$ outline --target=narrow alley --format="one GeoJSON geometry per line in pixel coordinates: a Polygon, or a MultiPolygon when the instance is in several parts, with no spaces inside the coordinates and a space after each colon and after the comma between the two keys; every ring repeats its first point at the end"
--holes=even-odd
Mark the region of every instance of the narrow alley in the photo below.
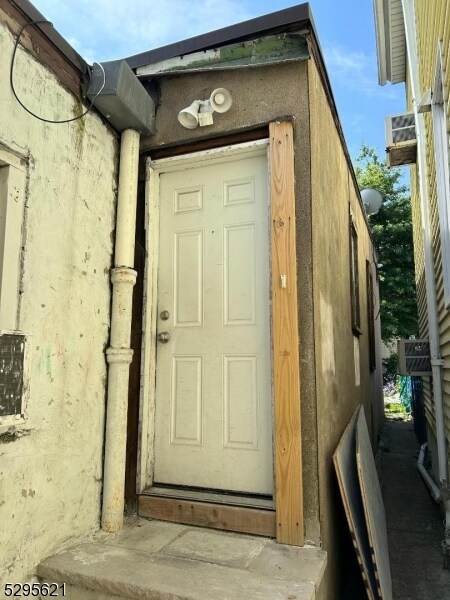
{"type": "Polygon", "coordinates": [[[441,549],[441,541],[444,537],[443,520],[416,468],[419,451],[419,445],[414,434],[412,421],[402,420],[394,420],[387,418],[382,433],[381,450],[378,454],[378,466],[382,491],[385,505],[394,600],[450,600],[450,571],[443,570],[443,559],[441,549]]]}

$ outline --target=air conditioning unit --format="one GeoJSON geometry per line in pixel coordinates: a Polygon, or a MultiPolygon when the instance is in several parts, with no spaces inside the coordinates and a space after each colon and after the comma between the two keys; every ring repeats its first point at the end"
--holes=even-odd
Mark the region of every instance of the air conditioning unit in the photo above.
{"type": "Polygon", "coordinates": [[[424,339],[404,339],[402,340],[398,340],[398,366],[400,375],[415,376],[428,376],[432,374],[430,358],[430,350],[429,341],[424,339]]]}
{"type": "Polygon", "coordinates": [[[415,163],[417,152],[417,144],[414,113],[402,113],[386,117],[386,138],[388,158],[388,163],[390,167],[398,166],[415,163]]]}

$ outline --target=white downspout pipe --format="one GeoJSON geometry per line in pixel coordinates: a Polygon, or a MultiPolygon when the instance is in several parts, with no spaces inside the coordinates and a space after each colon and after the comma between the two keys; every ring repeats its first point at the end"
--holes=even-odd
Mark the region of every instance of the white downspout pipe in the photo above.
{"type": "Polygon", "coordinates": [[[428,187],[426,153],[426,144],[424,116],[417,111],[421,96],[415,19],[414,0],[402,0],[409,70],[410,74],[416,127],[417,145],[417,163],[419,174],[421,215],[422,219],[424,254],[428,323],[434,399],[440,490],[445,510],[445,540],[441,543],[444,555],[444,568],[450,569],[450,491],[448,477],[448,468],[443,403],[442,369],[443,363],[440,353],[440,341],[435,282],[434,264],[430,223],[428,205],[428,187]]]}
{"type": "Polygon", "coordinates": [[[414,0],[402,0],[405,25],[407,52],[413,99],[417,141],[417,163],[419,175],[420,191],[420,200],[424,253],[425,272],[429,338],[431,359],[436,426],[439,478],[441,483],[447,483],[448,477],[443,405],[442,372],[443,362],[440,355],[440,342],[435,284],[435,279],[428,200],[428,185],[426,155],[426,142],[424,122],[424,116],[418,112],[418,104],[421,98],[420,89],[414,6],[414,0]]]}
{"type": "Polygon", "coordinates": [[[112,302],[110,346],[105,353],[109,364],[108,373],[107,410],[103,487],[102,530],[109,532],[119,531],[123,526],[126,450],[129,367],[134,352],[130,347],[133,287],[136,281],[137,272],[133,270],[135,235],[139,150],[140,134],[136,131],[129,129],[122,132],[121,141],[118,198],[117,210],[114,267],[111,271],[112,293],[112,302]]]}
{"type": "Polygon", "coordinates": [[[432,497],[435,502],[439,503],[441,499],[441,494],[439,489],[427,470],[424,465],[425,455],[428,444],[424,443],[421,447],[417,464],[417,468],[429,489],[432,497]]]}

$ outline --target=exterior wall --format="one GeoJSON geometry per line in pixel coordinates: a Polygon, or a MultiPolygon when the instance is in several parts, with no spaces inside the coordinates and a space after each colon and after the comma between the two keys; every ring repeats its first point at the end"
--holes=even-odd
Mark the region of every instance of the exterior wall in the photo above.
{"type": "Polygon", "coordinates": [[[301,375],[304,505],[305,537],[308,543],[320,544],[318,503],[317,456],[313,323],[312,299],[310,183],[307,61],[295,63],[254,68],[166,77],[160,81],[160,102],[156,115],[156,135],[143,141],[151,156],[153,149],[164,146],[197,141],[209,136],[227,135],[266,124],[280,116],[289,115],[294,118],[295,167],[297,208],[297,262],[299,289],[299,312],[301,375]],[[233,106],[226,114],[214,115],[214,126],[187,130],[177,122],[177,113],[195,99],[209,97],[212,90],[219,87],[225,87],[232,93],[233,106]]]}
{"type": "MultiPolygon", "coordinates": [[[[371,371],[369,359],[366,260],[370,261],[372,272],[375,276],[375,256],[365,220],[342,144],[315,64],[312,60],[309,64],[309,87],[311,118],[311,150],[313,273],[317,416],[319,458],[320,517],[323,548],[328,552],[328,567],[323,583],[323,595],[329,600],[339,598],[348,563],[348,556],[353,554],[345,516],[343,511],[333,466],[332,457],[347,424],[358,405],[363,404],[368,425],[374,445],[382,420],[382,386],[379,317],[376,321],[376,370],[371,371]],[[358,234],[359,287],[362,335],[354,336],[352,329],[350,291],[350,273],[349,210],[351,210],[358,234]]],[[[374,276],[374,291],[376,302],[374,314],[378,315],[378,283],[374,276]]]]}
{"type": "MultiPolygon", "coordinates": [[[[27,171],[22,239],[21,275],[18,326],[31,334],[30,361],[30,393],[27,421],[14,432],[0,431],[0,588],[7,581],[20,581],[32,575],[37,563],[61,545],[98,527],[100,508],[105,402],[106,365],[103,351],[108,339],[110,312],[109,269],[111,265],[115,210],[117,145],[115,136],[93,112],[73,123],[60,125],[42,123],[25,112],[14,99],[9,84],[9,65],[14,39],[5,25],[6,15],[0,9],[0,55],[3,59],[0,75],[0,147],[24,157],[27,171]]],[[[62,86],[51,72],[20,48],[17,55],[15,79],[18,92],[31,110],[49,118],[69,118],[79,110],[79,101],[62,86]]]]}
{"type": "Polygon", "coordinates": [[[232,71],[165,77],[160,82],[161,97],[156,119],[157,134],[143,142],[151,157],[153,149],[199,140],[209,135],[224,135],[266,123],[280,115],[293,115],[295,124],[299,303],[301,359],[303,462],[306,539],[319,544],[329,551],[329,563],[320,594],[330,600],[338,597],[340,582],[339,570],[347,552],[341,551],[350,540],[333,470],[332,455],[353,412],[361,402],[365,405],[367,419],[374,441],[382,420],[382,388],[379,319],[375,324],[377,369],[372,373],[369,368],[368,327],[366,281],[366,258],[371,262],[376,294],[375,314],[378,314],[378,292],[372,245],[329,104],[313,61],[232,71]],[[215,127],[186,130],[177,123],[177,113],[194,99],[208,97],[212,89],[223,86],[229,89],[233,97],[233,107],[227,114],[215,115],[215,127]],[[351,329],[349,255],[349,202],[358,228],[361,318],[363,333],[358,339],[354,337],[351,329]],[[354,351],[358,356],[360,385],[356,385],[354,351]]]}
{"type": "MultiPolygon", "coordinates": [[[[447,0],[436,0],[430,3],[426,0],[415,0],[417,37],[420,72],[420,87],[423,92],[434,86],[438,40],[442,40],[444,101],[447,113],[447,128],[449,132],[450,112],[449,100],[450,78],[450,5],[447,0]]],[[[426,113],[425,118],[427,157],[429,214],[431,227],[438,315],[441,346],[441,355],[444,361],[443,380],[445,424],[447,443],[450,447],[450,310],[445,308],[442,266],[441,239],[437,193],[433,126],[431,113],[426,113]]],[[[421,215],[420,210],[418,173],[415,164],[411,169],[411,180],[417,295],[420,336],[427,337],[428,333],[421,215]]],[[[430,377],[423,377],[424,403],[431,451],[436,446],[435,439],[436,434],[434,410],[430,377]]],[[[408,109],[412,110],[411,88],[407,85],[407,97],[408,109]]],[[[437,477],[437,460],[433,460],[433,470],[437,477]]]]}

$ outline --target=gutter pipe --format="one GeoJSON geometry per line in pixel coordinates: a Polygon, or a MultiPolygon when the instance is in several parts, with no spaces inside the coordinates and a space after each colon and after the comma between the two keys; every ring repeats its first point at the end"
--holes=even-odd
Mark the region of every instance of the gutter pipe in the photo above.
{"type": "Polygon", "coordinates": [[[102,530],[112,533],[119,531],[123,526],[125,483],[126,446],[129,368],[134,353],[130,347],[133,285],[135,285],[137,273],[134,269],[134,256],[137,192],[140,135],[136,130],[128,129],[122,132],[121,141],[114,266],[111,270],[112,296],[110,346],[106,351],[106,358],[109,365],[108,372],[107,408],[104,469],[102,520],[102,530]]]}
{"type": "Polygon", "coordinates": [[[420,89],[414,0],[402,0],[408,61],[411,83],[418,149],[417,164],[419,173],[421,214],[424,251],[428,328],[430,347],[435,415],[440,491],[445,510],[445,540],[441,543],[444,556],[444,569],[450,569],[450,490],[448,478],[448,468],[444,419],[443,400],[442,373],[443,361],[440,355],[440,341],[436,295],[434,265],[428,205],[428,187],[426,153],[426,141],[424,116],[418,112],[418,106],[421,98],[420,89]]]}

